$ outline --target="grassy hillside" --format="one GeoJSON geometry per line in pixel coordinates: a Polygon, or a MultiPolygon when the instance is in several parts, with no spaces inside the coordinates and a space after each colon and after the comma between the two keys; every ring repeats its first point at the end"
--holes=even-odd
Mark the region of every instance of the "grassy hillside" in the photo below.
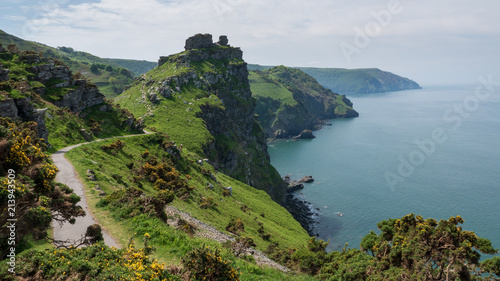
{"type": "Polygon", "coordinates": [[[0,43],[6,47],[10,44],[14,44],[22,51],[32,51],[41,52],[45,57],[58,59],[68,66],[75,73],[81,73],[93,83],[97,85],[102,93],[108,98],[113,98],[123,91],[126,85],[131,84],[133,76],[130,71],[116,63],[93,55],[85,52],[77,51],[69,47],[61,47],[55,48],[39,43],[25,40],[6,33],[0,29],[0,43]],[[97,71],[91,71],[92,64],[98,67],[97,71]]]}
{"type": "Polygon", "coordinates": [[[331,89],[336,92],[346,94],[351,94],[356,93],[360,94],[367,93],[375,93],[391,91],[397,91],[411,89],[419,89],[420,87],[417,83],[407,78],[396,75],[376,68],[360,69],[321,68],[301,68],[300,69],[315,78],[324,86],[331,89]]]}
{"type": "MultiPolygon", "coordinates": [[[[316,79],[323,86],[330,89],[334,92],[344,94],[354,94],[377,93],[391,91],[397,91],[411,89],[419,89],[420,87],[417,83],[407,78],[399,76],[395,74],[375,68],[357,69],[327,68],[297,67],[301,70],[316,79]]],[[[265,66],[253,64],[248,64],[248,70],[268,70],[274,66],[265,66]]]]}
{"type": "Polygon", "coordinates": [[[158,65],[158,63],[144,60],[140,60],[120,59],[115,59],[109,58],[105,60],[118,65],[129,70],[136,76],[143,74],[148,72],[158,65]]]}
{"type": "MultiPolygon", "coordinates": [[[[128,134],[132,133],[122,123],[131,116],[129,112],[107,103],[100,104],[87,108],[79,114],[68,109],[55,106],[54,102],[60,100],[69,93],[79,90],[78,87],[68,82],[69,85],[61,86],[66,81],[53,78],[43,83],[37,77],[32,68],[40,65],[53,63],[54,60],[40,58],[34,51],[13,52],[7,51],[0,54],[0,63],[5,69],[9,69],[8,80],[0,83],[0,103],[9,99],[27,99],[27,108],[41,109],[46,108],[47,110],[43,118],[48,132],[47,140],[50,145],[50,153],[69,145],[83,142],[97,138],[128,134]],[[107,105],[105,111],[99,110],[103,105],[107,105]]],[[[78,79],[79,75],[69,73],[67,79],[78,79]]],[[[29,112],[19,112],[20,117],[32,114],[29,112]]],[[[62,62],[55,60],[59,67],[66,68],[62,62]]],[[[89,84],[84,87],[96,87],[89,84]]]]}
{"type": "Polygon", "coordinates": [[[264,70],[256,70],[250,72],[249,80],[253,96],[256,98],[256,112],[259,116],[259,120],[263,127],[268,137],[272,137],[285,138],[298,135],[304,130],[313,130],[318,129],[324,120],[336,118],[356,117],[358,113],[353,110],[351,102],[344,96],[336,94],[320,85],[315,79],[298,69],[283,67],[285,66],[279,66],[264,70]]]}

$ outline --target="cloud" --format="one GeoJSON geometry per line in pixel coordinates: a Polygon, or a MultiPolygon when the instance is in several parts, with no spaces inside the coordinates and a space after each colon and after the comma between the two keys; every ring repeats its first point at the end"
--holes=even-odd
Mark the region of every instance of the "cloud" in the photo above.
{"type": "Polygon", "coordinates": [[[166,55],[183,50],[184,40],[195,33],[212,33],[215,37],[221,34],[228,35],[231,45],[243,47],[246,60],[267,64],[314,65],[344,67],[382,67],[396,64],[393,59],[410,61],[417,57],[415,64],[432,65],[433,61],[450,61],[471,54],[470,50],[479,46],[481,41],[487,41],[490,47],[482,47],[483,54],[474,53],[475,61],[485,61],[482,55],[494,55],[494,46],[499,44],[500,39],[500,20],[495,11],[500,10],[500,1],[480,0],[476,1],[456,0],[433,1],[429,0],[360,0],[353,1],[337,0],[252,0],[101,0],[85,1],[51,0],[56,4],[37,8],[35,13],[26,24],[33,28],[17,36],[55,46],[68,46],[104,57],[116,57],[155,60],[161,55],[166,55]],[[394,1],[398,2],[403,9],[401,13],[392,14],[388,25],[383,27],[370,43],[352,63],[348,64],[338,46],[343,42],[353,42],[356,28],[364,30],[367,24],[376,22],[374,14],[387,10],[394,1]]]}

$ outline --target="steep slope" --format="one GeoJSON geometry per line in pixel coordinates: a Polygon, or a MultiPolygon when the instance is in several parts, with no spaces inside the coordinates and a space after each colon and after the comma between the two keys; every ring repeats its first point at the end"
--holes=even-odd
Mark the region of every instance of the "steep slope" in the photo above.
{"type": "Polygon", "coordinates": [[[305,130],[316,130],[323,124],[325,120],[336,118],[347,118],[356,117],[359,115],[352,107],[352,103],[344,96],[336,94],[320,85],[315,79],[298,69],[289,68],[282,66],[278,66],[273,68],[262,71],[251,71],[249,79],[253,95],[256,99],[256,112],[267,136],[275,138],[287,138],[298,135],[305,130]]]}
{"type": "Polygon", "coordinates": [[[54,48],[40,43],[28,41],[6,33],[0,29],[0,43],[6,47],[11,44],[15,44],[20,51],[30,51],[41,52],[44,57],[56,59],[61,61],[70,68],[72,72],[76,73],[80,72],[94,84],[98,86],[100,91],[108,98],[113,98],[123,91],[124,87],[132,82],[132,73],[121,65],[109,60],[101,58],[85,52],[75,50],[69,47],[62,47],[54,48]]]}
{"type": "Polygon", "coordinates": [[[81,74],[73,74],[67,65],[56,59],[46,58],[34,51],[19,51],[14,44],[7,51],[0,43],[0,116],[23,121],[36,121],[39,136],[48,142],[52,151],[70,144],[74,144],[99,137],[127,134],[129,130],[138,132],[139,127],[130,113],[108,103],[95,85],[86,80],[81,74]]]}
{"type": "Polygon", "coordinates": [[[284,185],[277,171],[270,165],[265,136],[254,115],[254,103],[248,82],[248,72],[240,49],[228,46],[226,37],[222,36],[219,42],[214,45],[210,34],[203,35],[199,34],[186,40],[186,52],[160,58],[158,67],[140,77],[130,88],[116,98],[116,102],[129,110],[136,116],[141,116],[148,127],[167,133],[175,141],[195,152],[203,158],[208,158],[211,164],[225,173],[243,182],[269,193],[273,199],[283,203],[284,195],[284,185]]]}

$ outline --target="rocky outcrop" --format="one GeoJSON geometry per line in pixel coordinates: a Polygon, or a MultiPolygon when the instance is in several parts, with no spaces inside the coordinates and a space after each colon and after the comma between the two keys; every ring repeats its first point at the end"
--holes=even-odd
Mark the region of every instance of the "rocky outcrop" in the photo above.
{"type": "Polygon", "coordinates": [[[303,130],[299,135],[294,138],[299,139],[311,139],[315,138],[315,137],[312,131],[310,130],[303,130]]]}
{"type": "Polygon", "coordinates": [[[15,99],[9,98],[5,100],[0,102],[0,116],[10,118],[14,120],[29,121],[33,121],[37,123],[38,136],[43,139],[47,140],[48,136],[48,131],[45,124],[44,117],[47,109],[35,109],[30,98],[23,98],[15,99]]]}
{"type": "MultiPolygon", "coordinates": [[[[226,36],[220,36],[218,43],[213,43],[211,34],[198,34],[186,40],[185,52],[159,58],[158,69],[167,64],[169,69],[182,69],[179,74],[164,78],[160,81],[152,80],[147,81],[147,74],[141,82],[141,92],[144,99],[151,101],[157,93],[156,99],[162,98],[175,98],[182,95],[182,88],[193,87],[203,91],[205,97],[213,97],[221,101],[221,105],[215,105],[209,102],[199,105],[200,111],[195,115],[203,120],[213,139],[204,146],[203,151],[210,159],[210,163],[219,170],[243,182],[269,193],[273,199],[280,203],[284,203],[285,195],[284,185],[279,174],[270,164],[270,159],[267,150],[266,138],[254,115],[255,104],[249,86],[247,65],[242,59],[243,54],[240,48],[230,47],[226,36]],[[199,62],[206,62],[211,65],[209,71],[204,68],[199,68],[199,62]]],[[[191,107],[185,109],[192,111],[191,107]]]]}
{"type": "Polygon", "coordinates": [[[310,175],[306,175],[308,176],[305,176],[298,180],[299,183],[310,183],[314,182],[314,178],[310,175]]]}
{"type": "MultiPolygon", "coordinates": [[[[9,79],[8,73],[9,75],[9,69],[5,69],[1,63],[0,64],[0,82],[4,81],[8,81],[9,79]]],[[[1,49],[0,52],[2,52],[1,49]]]]}
{"type": "Polygon", "coordinates": [[[87,108],[96,105],[101,104],[105,102],[104,95],[100,92],[96,86],[92,85],[88,85],[85,80],[78,80],[71,83],[77,87],[74,91],[71,91],[65,95],[59,100],[52,102],[56,105],[60,107],[67,107],[72,111],[76,113],[80,113],[87,108]]]}
{"type": "Polygon", "coordinates": [[[201,49],[205,48],[209,48],[217,46],[228,46],[228,40],[227,36],[223,35],[219,36],[219,40],[217,43],[213,43],[212,36],[211,34],[197,34],[188,38],[186,41],[185,46],[185,50],[201,49]]]}

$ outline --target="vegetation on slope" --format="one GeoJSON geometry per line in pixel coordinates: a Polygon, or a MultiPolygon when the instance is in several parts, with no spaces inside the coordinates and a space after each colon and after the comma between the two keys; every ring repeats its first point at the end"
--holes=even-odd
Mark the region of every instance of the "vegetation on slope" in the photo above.
{"type": "Polygon", "coordinates": [[[13,122],[7,118],[0,118],[0,170],[0,258],[4,259],[7,255],[13,256],[29,246],[30,241],[36,241],[47,238],[47,231],[51,225],[51,221],[62,222],[73,222],[75,217],[85,214],[80,206],[76,206],[80,199],[73,191],[63,184],[54,182],[57,170],[46,153],[44,140],[39,138],[36,129],[36,122],[13,122]]]}
{"type": "Polygon", "coordinates": [[[106,60],[114,64],[116,64],[131,71],[132,72],[134,76],[138,76],[148,72],[157,66],[158,64],[157,62],[153,62],[144,60],[140,60],[120,59],[116,59],[108,58],[106,60]]]}
{"type": "Polygon", "coordinates": [[[315,79],[300,70],[282,66],[278,66],[262,71],[258,70],[250,72],[249,80],[253,96],[256,98],[256,108],[255,112],[259,115],[259,120],[263,127],[268,137],[272,137],[285,138],[298,135],[304,130],[311,130],[318,129],[325,120],[336,118],[354,117],[358,116],[357,112],[352,109],[352,103],[344,96],[336,94],[320,85],[315,79]]]}
{"type": "MultiPolygon", "coordinates": [[[[328,68],[298,67],[301,70],[316,79],[323,86],[337,93],[346,94],[380,93],[390,91],[398,91],[412,89],[421,89],[418,84],[410,79],[385,71],[376,68],[356,69],[328,68]]],[[[251,64],[247,66],[249,70],[258,70],[263,71],[274,67],[251,64]]]]}
{"type": "Polygon", "coordinates": [[[169,56],[164,63],[142,76],[114,101],[143,119],[146,126],[155,130],[167,133],[173,140],[194,152],[202,159],[207,158],[220,170],[241,181],[268,192],[279,202],[284,198],[283,182],[278,172],[270,165],[265,142],[265,137],[259,124],[254,118],[253,109],[253,102],[247,80],[245,62],[231,55],[237,48],[217,47],[211,49],[188,51],[169,56]],[[218,58],[196,59],[200,56],[209,55],[213,53],[221,54],[218,58]]]}
{"type": "MultiPolygon", "coordinates": [[[[50,145],[49,152],[54,152],[64,147],[98,138],[129,134],[138,132],[128,126],[126,120],[133,117],[131,113],[107,102],[87,108],[79,114],[74,112],[69,109],[56,106],[54,102],[62,100],[64,96],[79,89],[69,81],[52,78],[46,82],[40,79],[35,72],[34,67],[53,64],[63,69],[67,68],[64,63],[56,59],[41,59],[41,55],[33,51],[19,51],[16,45],[9,45],[10,50],[0,54],[0,65],[5,69],[9,69],[7,80],[0,82],[0,103],[9,99],[19,100],[27,98],[27,104],[35,109],[47,109],[43,119],[48,132],[47,140],[50,145]]],[[[73,80],[83,80],[80,74],[73,74],[69,72],[67,78],[73,80]]],[[[32,114],[29,112],[19,112],[20,117],[32,114]]],[[[96,87],[87,80],[85,87],[96,87]]],[[[19,108],[25,110],[28,108],[19,108]]]]}
{"type": "Polygon", "coordinates": [[[42,53],[45,58],[53,58],[61,61],[66,65],[75,73],[81,73],[93,83],[97,85],[102,93],[108,98],[113,98],[122,92],[126,85],[130,84],[133,80],[133,74],[127,69],[118,64],[82,51],[76,51],[72,48],[68,47],[61,47],[55,48],[38,43],[25,40],[6,33],[0,29],[0,43],[7,47],[10,44],[14,44],[22,51],[32,51],[42,53]],[[96,68],[97,66],[97,70],[91,71],[96,68]]]}
{"type": "Polygon", "coordinates": [[[331,89],[336,92],[346,94],[351,94],[378,93],[390,91],[396,91],[412,89],[420,89],[420,86],[415,82],[407,78],[396,75],[376,68],[360,69],[319,68],[306,68],[300,67],[301,70],[317,79],[319,83],[326,87],[331,89]]]}

